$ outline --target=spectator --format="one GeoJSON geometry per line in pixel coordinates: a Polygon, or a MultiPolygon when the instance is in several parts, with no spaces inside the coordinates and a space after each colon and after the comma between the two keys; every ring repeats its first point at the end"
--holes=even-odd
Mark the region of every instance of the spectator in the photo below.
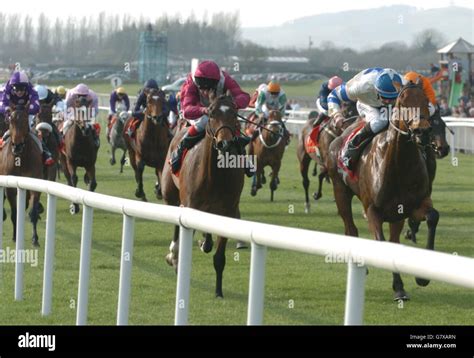
{"type": "Polygon", "coordinates": [[[299,111],[301,108],[300,104],[295,100],[293,100],[292,103],[291,107],[293,111],[299,111]]]}
{"type": "Polygon", "coordinates": [[[474,118],[474,107],[473,107],[469,109],[469,116],[470,118],[474,118]]]}
{"type": "Polygon", "coordinates": [[[452,114],[452,110],[449,108],[447,100],[444,98],[442,98],[440,102],[440,112],[441,116],[451,116],[452,114]]]}

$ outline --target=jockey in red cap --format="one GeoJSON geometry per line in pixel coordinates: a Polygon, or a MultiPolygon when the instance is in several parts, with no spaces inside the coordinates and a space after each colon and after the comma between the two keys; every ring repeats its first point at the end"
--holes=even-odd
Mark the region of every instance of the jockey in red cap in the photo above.
{"type": "MultiPolygon", "coordinates": [[[[199,64],[194,73],[190,73],[187,78],[180,91],[181,99],[181,107],[183,115],[186,120],[194,120],[194,124],[190,127],[173,153],[172,152],[170,163],[174,174],[180,169],[182,155],[185,149],[189,149],[205,136],[205,130],[209,117],[208,107],[210,104],[209,95],[212,90],[218,96],[225,94],[229,91],[233,99],[237,109],[243,109],[248,106],[250,99],[249,94],[243,91],[234,79],[227,73],[221,70],[215,62],[211,61],[204,61],[199,64]]],[[[243,143],[245,139],[241,137],[243,145],[249,143],[243,143]]]]}

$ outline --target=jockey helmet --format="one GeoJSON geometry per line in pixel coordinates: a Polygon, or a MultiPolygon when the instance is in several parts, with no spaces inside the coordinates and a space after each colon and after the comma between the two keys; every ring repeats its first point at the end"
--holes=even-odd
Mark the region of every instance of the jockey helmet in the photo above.
{"type": "Polygon", "coordinates": [[[55,91],[57,94],[62,96],[66,95],[66,90],[64,86],[58,86],[55,91]]]}
{"type": "Polygon", "coordinates": [[[388,99],[393,99],[397,98],[400,90],[403,85],[403,82],[401,77],[396,71],[392,69],[386,68],[381,71],[377,76],[375,80],[375,88],[378,93],[380,97],[388,99]]]}
{"type": "Polygon", "coordinates": [[[27,88],[29,81],[29,79],[27,75],[24,71],[18,71],[20,72],[15,72],[10,79],[10,84],[16,92],[17,91],[25,91],[27,88]]]}
{"type": "Polygon", "coordinates": [[[271,81],[268,85],[268,92],[272,93],[280,93],[281,87],[279,83],[274,81],[271,81]]]}
{"type": "Polygon", "coordinates": [[[116,91],[117,94],[121,95],[125,95],[126,93],[126,91],[124,87],[118,87],[116,91]]]}
{"type": "Polygon", "coordinates": [[[204,78],[219,81],[221,77],[221,72],[219,66],[213,61],[207,60],[209,61],[204,61],[199,64],[196,69],[194,75],[195,78],[204,78]]]}
{"type": "Polygon", "coordinates": [[[86,96],[89,95],[89,90],[88,86],[82,83],[78,85],[77,85],[75,89],[75,93],[78,95],[82,96],[86,96]]]}
{"type": "Polygon", "coordinates": [[[149,89],[158,89],[158,85],[156,81],[154,79],[150,79],[146,81],[144,85],[144,88],[149,89]]]}
{"type": "Polygon", "coordinates": [[[34,88],[37,93],[38,93],[38,97],[40,101],[45,100],[48,96],[48,88],[47,90],[46,86],[40,85],[36,85],[34,88]]]}
{"type": "Polygon", "coordinates": [[[331,90],[332,90],[339,86],[343,83],[343,81],[340,77],[336,76],[334,76],[330,78],[328,82],[328,89],[331,90]]]}

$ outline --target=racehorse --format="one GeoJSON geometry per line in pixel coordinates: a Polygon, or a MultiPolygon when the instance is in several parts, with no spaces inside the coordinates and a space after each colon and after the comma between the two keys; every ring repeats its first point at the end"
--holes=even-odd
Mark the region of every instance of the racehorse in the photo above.
{"type": "Polygon", "coordinates": [[[4,133],[8,130],[8,124],[6,120],[5,115],[2,113],[0,113],[0,137],[3,137],[4,133]]]}
{"type": "MultiPolygon", "coordinates": [[[[425,159],[426,147],[430,145],[430,129],[428,101],[419,85],[410,82],[401,89],[392,114],[388,113],[389,129],[377,135],[364,149],[361,157],[356,166],[353,177],[339,171],[338,164],[341,149],[356,127],[361,128],[361,123],[356,123],[350,127],[339,137],[332,142],[329,149],[328,167],[333,186],[338,211],[344,223],[346,235],[358,236],[358,231],[353,220],[351,202],[355,194],[362,203],[366,214],[370,231],[378,241],[384,241],[383,222],[390,222],[390,241],[398,243],[405,219],[426,220],[429,228],[427,248],[433,251],[436,227],[439,219],[439,214],[433,207],[430,196],[431,190],[430,170],[425,159]]],[[[395,301],[408,299],[399,273],[393,273],[393,286],[395,301]]],[[[430,281],[418,277],[416,281],[419,286],[426,286],[430,281]]]]}
{"type": "Polygon", "coordinates": [[[164,108],[166,104],[166,99],[163,91],[154,89],[150,91],[147,96],[147,105],[144,114],[144,120],[136,131],[136,138],[132,138],[127,132],[135,118],[130,118],[126,123],[125,128],[124,137],[129,153],[130,164],[134,170],[137,187],[134,195],[138,198],[147,201],[146,196],[143,190],[143,173],[145,166],[154,167],[157,179],[154,192],[158,200],[162,199],[161,188],[161,180],[163,168],[170,141],[170,135],[168,127],[166,114],[164,108]]]}
{"type": "MultiPolygon", "coordinates": [[[[183,161],[178,177],[172,174],[170,165],[165,165],[163,175],[163,194],[166,204],[176,206],[181,205],[211,213],[234,218],[240,218],[239,204],[244,182],[244,168],[237,166],[218,166],[220,156],[224,155],[231,156],[243,154],[238,139],[238,132],[240,126],[232,98],[228,96],[217,97],[210,95],[209,118],[204,139],[195,145],[193,149],[188,151],[183,161]]],[[[227,238],[217,236],[217,246],[213,261],[216,274],[216,297],[223,297],[222,286],[222,277],[225,265],[225,251],[227,238]]],[[[179,243],[179,227],[176,227],[174,237],[170,247],[170,252],[166,257],[166,262],[177,270],[179,243]]],[[[188,129],[183,128],[177,134],[170,144],[168,159],[188,129]]],[[[205,234],[205,241],[201,243],[201,250],[208,254],[212,249],[213,243],[211,234],[205,234]]]]}
{"type": "Polygon", "coordinates": [[[38,112],[36,129],[38,133],[38,137],[45,142],[47,147],[51,153],[52,157],[55,162],[52,166],[44,166],[43,172],[43,177],[45,180],[56,181],[56,177],[58,172],[59,146],[58,140],[59,136],[59,133],[55,125],[52,120],[53,116],[52,111],[52,104],[42,104],[40,107],[40,112],[38,112]]]}
{"type": "Polygon", "coordinates": [[[123,134],[124,126],[125,122],[130,118],[127,112],[123,111],[118,116],[114,116],[112,120],[112,126],[110,130],[110,140],[111,152],[110,165],[116,165],[115,152],[118,148],[123,150],[123,154],[120,160],[120,173],[123,173],[123,167],[126,162],[126,158],[127,148],[123,134]]]}
{"type": "Polygon", "coordinates": [[[264,178],[264,168],[269,165],[272,170],[270,183],[271,197],[272,202],[274,198],[274,193],[280,181],[278,176],[287,140],[284,129],[281,111],[273,110],[269,112],[268,119],[258,127],[259,136],[255,139],[250,147],[249,154],[251,156],[256,155],[256,172],[253,177],[251,192],[252,197],[257,194],[257,190],[262,187],[262,178],[264,178]],[[262,126],[267,130],[262,130],[262,126]]]}
{"type": "Polygon", "coordinates": [[[305,213],[310,213],[310,203],[308,190],[310,182],[308,175],[308,171],[312,160],[316,161],[313,172],[313,176],[317,176],[317,165],[320,166],[319,182],[318,191],[313,193],[313,197],[316,201],[322,197],[322,185],[325,178],[329,183],[329,178],[326,161],[328,157],[329,144],[337,137],[358,118],[358,114],[355,102],[351,102],[348,104],[343,104],[342,111],[346,119],[343,123],[341,128],[335,126],[333,122],[328,119],[321,123],[318,131],[316,140],[318,144],[316,148],[308,150],[306,144],[313,130],[314,119],[309,119],[302,129],[297,148],[297,157],[300,164],[300,172],[303,179],[303,185],[305,192],[305,213]]]}
{"type": "MultiPolygon", "coordinates": [[[[431,185],[434,180],[436,171],[436,162],[434,158],[441,159],[447,156],[450,151],[450,147],[446,139],[446,123],[439,117],[431,120],[432,134],[432,143],[431,148],[427,148],[426,152],[427,154],[427,162],[430,175],[431,185]]],[[[420,222],[409,218],[408,222],[409,228],[405,235],[406,238],[416,243],[416,235],[419,230],[420,222]]]]}
{"type": "MultiPolygon", "coordinates": [[[[84,181],[87,186],[89,191],[95,191],[97,184],[95,174],[95,166],[98,150],[94,140],[93,128],[90,125],[91,108],[92,100],[88,101],[85,106],[82,106],[81,100],[77,99],[73,106],[74,116],[72,124],[64,135],[64,151],[61,152],[60,156],[65,176],[69,186],[77,187],[78,178],[76,173],[77,167],[83,167],[86,172],[84,176],[84,181]]],[[[75,214],[79,212],[79,205],[71,202],[70,209],[71,214],[75,214]]]]}
{"type": "MultiPolygon", "coordinates": [[[[29,126],[28,113],[29,103],[23,106],[11,106],[13,111],[9,121],[10,139],[6,141],[0,151],[0,175],[9,175],[29,177],[39,179],[43,179],[42,148],[41,143],[30,131],[29,126]]],[[[30,206],[29,217],[33,227],[32,242],[34,246],[39,246],[37,230],[37,224],[39,217],[39,204],[40,192],[27,191],[26,200],[26,209],[30,206]]],[[[11,210],[11,219],[13,226],[13,241],[16,241],[17,188],[6,188],[6,196],[9,202],[11,210]]],[[[3,214],[3,220],[6,220],[6,214],[4,209],[3,214]]]]}

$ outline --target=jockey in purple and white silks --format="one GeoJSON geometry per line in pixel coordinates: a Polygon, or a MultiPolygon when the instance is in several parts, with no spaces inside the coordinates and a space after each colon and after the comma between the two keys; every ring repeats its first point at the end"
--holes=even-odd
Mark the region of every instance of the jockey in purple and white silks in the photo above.
{"type": "MultiPolygon", "coordinates": [[[[10,79],[5,86],[3,95],[0,102],[0,113],[4,114],[7,119],[14,106],[28,105],[28,116],[30,130],[34,123],[34,119],[40,108],[38,95],[31,84],[27,75],[24,71],[18,71],[13,73],[10,79]]],[[[43,142],[39,140],[35,133],[31,130],[30,135],[43,151],[43,160],[45,165],[50,165],[54,164],[54,160],[51,155],[51,154],[43,142]]],[[[3,143],[11,136],[8,129],[3,136],[3,143]]]]}
{"type": "Polygon", "coordinates": [[[355,165],[366,144],[368,144],[373,137],[388,126],[389,116],[382,108],[394,105],[403,84],[402,76],[392,69],[374,68],[370,68],[360,72],[345,84],[342,84],[333,90],[328,97],[328,113],[330,117],[334,118],[336,126],[340,126],[344,118],[341,111],[341,102],[347,102],[352,101],[357,102],[357,109],[359,114],[364,117],[367,124],[348,142],[347,149],[342,155],[342,161],[347,168],[351,171],[355,170],[355,165]]]}

